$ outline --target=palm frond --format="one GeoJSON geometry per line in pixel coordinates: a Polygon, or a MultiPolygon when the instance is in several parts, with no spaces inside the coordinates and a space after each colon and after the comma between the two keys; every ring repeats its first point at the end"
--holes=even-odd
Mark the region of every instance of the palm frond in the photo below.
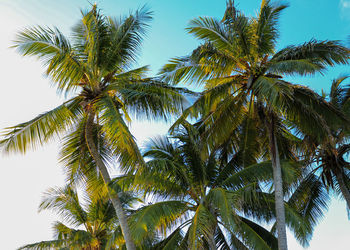
{"type": "Polygon", "coordinates": [[[177,223],[181,222],[181,219],[184,219],[189,208],[187,202],[175,201],[163,201],[153,204],[144,206],[139,209],[131,216],[129,221],[131,230],[134,238],[141,242],[148,233],[153,232],[159,232],[165,235],[167,231],[171,229],[177,223]]]}
{"type": "Polygon", "coordinates": [[[193,217],[191,225],[188,230],[189,233],[188,238],[188,249],[192,249],[193,250],[201,248],[205,243],[205,241],[208,241],[211,233],[212,233],[214,237],[215,219],[213,216],[203,204],[200,204],[197,208],[193,217]]]}
{"type": "Polygon", "coordinates": [[[108,95],[106,95],[101,98],[97,100],[95,104],[100,113],[100,123],[102,127],[101,129],[105,136],[115,156],[117,157],[122,169],[135,169],[137,165],[144,163],[136,143],[126,124],[125,123],[121,113],[111,97],[108,95]]]}
{"type": "Polygon", "coordinates": [[[42,241],[37,243],[29,244],[26,245],[19,248],[17,249],[20,250],[48,250],[56,248],[62,249],[68,249],[68,247],[66,248],[64,247],[66,246],[65,241],[61,240],[52,240],[48,241],[42,241]]]}
{"type": "Polygon", "coordinates": [[[127,110],[138,118],[143,118],[152,119],[159,117],[168,120],[170,115],[180,114],[181,110],[187,105],[187,101],[183,94],[193,95],[194,93],[186,89],[173,87],[161,82],[151,79],[143,79],[142,81],[132,82],[126,85],[121,89],[119,91],[124,101],[127,110]]]}
{"type": "Polygon", "coordinates": [[[267,54],[273,53],[275,48],[275,44],[279,34],[277,24],[278,26],[278,20],[282,10],[288,7],[288,5],[279,4],[275,3],[272,3],[268,0],[266,1],[262,1],[260,10],[259,15],[257,19],[252,25],[255,26],[257,39],[257,44],[258,52],[260,56],[267,54]]]}
{"type": "Polygon", "coordinates": [[[198,18],[191,20],[188,28],[187,29],[189,33],[194,34],[197,38],[209,41],[213,43],[217,48],[230,51],[232,47],[231,42],[231,38],[229,37],[227,28],[219,21],[209,17],[198,17],[198,18]]]}
{"type": "Polygon", "coordinates": [[[84,224],[87,220],[87,213],[81,205],[76,190],[69,186],[64,187],[66,188],[52,188],[47,190],[41,203],[39,207],[40,211],[48,209],[54,211],[60,215],[68,222],[77,226],[84,224]]]}
{"type": "Polygon", "coordinates": [[[79,98],[73,98],[52,110],[44,113],[29,121],[12,127],[6,128],[2,135],[5,138],[0,141],[1,146],[5,152],[18,152],[25,153],[27,149],[35,149],[38,145],[42,145],[46,142],[50,140],[53,136],[57,136],[68,129],[75,121],[80,116],[82,111],[79,98]]]}
{"type": "Polygon", "coordinates": [[[26,56],[35,56],[40,59],[47,68],[46,74],[52,78],[53,82],[58,83],[57,88],[59,92],[65,92],[74,90],[77,86],[84,74],[85,65],[79,54],[75,52],[68,40],[57,28],[51,29],[38,26],[39,27],[28,28],[18,34],[14,42],[14,46],[21,55],[26,56]]]}
{"type": "Polygon", "coordinates": [[[333,66],[336,64],[347,64],[349,57],[349,50],[345,47],[341,45],[338,41],[322,41],[312,40],[308,42],[298,46],[289,46],[281,50],[274,55],[271,59],[271,72],[277,73],[290,74],[299,74],[303,75],[308,74],[313,74],[324,70],[326,66],[333,66]],[[296,68],[293,70],[294,66],[296,68]]]}

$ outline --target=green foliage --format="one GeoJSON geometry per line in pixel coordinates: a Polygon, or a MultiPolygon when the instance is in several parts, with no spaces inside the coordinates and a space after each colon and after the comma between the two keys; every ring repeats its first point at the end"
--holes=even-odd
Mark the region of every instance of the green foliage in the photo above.
{"type": "MultiPolygon", "coordinates": [[[[229,249],[233,247],[261,249],[275,249],[278,241],[273,234],[258,223],[274,223],[275,218],[273,193],[266,188],[273,178],[271,162],[268,161],[245,166],[239,148],[228,151],[228,142],[208,152],[206,142],[202,140],[202,123],[192,125],[185,121],[170,137],[159,137],[151,139],[144,153],[147,160],[145,167],[140,167],[134,176],[128,175],[116,180],[120,184],[124,183],[128,188],[144,192],[145,196],[154,203],[142,207],[130,216],[129,221],[132,233],[137,242],[141,242],[148,237],[161,240],[156,245],[172,242],[173,249],[191,249],[206,248],[213,241],[217,248],[221,245],[229,249]]],[[[285,194],[285,204],[288,209],[287,223],[294,232],[301,243],[306,245],[310,238],[314,227],[324,211],[327,207],[327,194],[323,192],[320,182],[313,175],[303,182],[303,174],[299,165],[291,160],[284,160],[282,164],[285,194]]]]}
{"type": "MultiPolygon", "coordinates": [[[[107,243],[115,232],[120,232],[117,218],[112,204],[107,197],[94,195],[87,193],[83,193],[83,202],[79,197],[76,188],[68,185],[63,188],[50,188],[45,194],[38,211],[49,210],[53,211],[60,216],[63,222],[56,221],[53,227],[55,240],[48,241],[44,241],[24,246],[19,249],[76,249],[105,249],[107,243]]],[[[138,200],[130,193],[125,193],[120,196],[125,206],[138,200]]],[[[119,246],[115,243],[107,249],[116,249],[125,243],[119,242],[119,246]]]]}

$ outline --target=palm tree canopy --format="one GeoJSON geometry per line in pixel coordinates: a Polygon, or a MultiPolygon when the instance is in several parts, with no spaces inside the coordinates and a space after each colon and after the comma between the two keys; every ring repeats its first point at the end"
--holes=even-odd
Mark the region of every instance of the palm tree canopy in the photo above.
{"type": "MultiPolygon", "coordinates": [[[[349,190],[350,184],[350,163],[347,158],[350,151],[349,136],[349,131],[346,125],[341,125],[336,127],[331,130],[328,139],[321,141],[314,141],[310,148],[315,148],[314,155],[309,156],[314,159],[314,171],[321,176],[320,177],[327,190],[330,188],[346,200],[348,209],[350,208],[350,194],[349,190]]],[[[344,86],[343,84],[348,78],[346,75],[333,80],[329,95],[323,96],[340,111],[344,113],[349,118],[349,85],[344,86]]]]}
{"type": "Polygon", "coordinates": [[[56,28],[36,27],[28,28],[18,34],[13,47],[22,55],[35,57],[42,61],[46,69],[46,73],[52,81],[58,92],[72,97],[61,105],[50,111],[46,112],[27,122],[6,129],[3,133],[3,139],[1,145],[5,152],[16,151],[24,153],[27,149],[34,148],[45,143],[54,136],[62,134],[74,126],[79,126],[90,113],[94,116],[115,155],[119,157],[122,166],[134,166],[136,162],[142,162],[142,157],[138,151],[136,143],[127,126],[133,116],[140,118],[150,118],[155,117],[168,118],[170,114],[180,112],[185,101],[182,93],[191,93],[185,89],[175,88],[151,78],[145,77],[149,67],[132,68],[136,61],[138,53],[152,14],[148,9],[144,7],[127,17],[118,19],[104,16],[95,4],[90,12],[82,12],[82,19],[74,26],[71,41],[67,38],[56,28]]]}
{"type": "MultiPolygon", "coordinates": [[[[52,188],[47,191],[39,207],[39,211],[46,210],[52,210],[62,218],[63,222],[58,221],[54,223],[53,227],[54,233],[54,240],[38,242],[21,247],[20,249],[50,249],[54,248],[65,249],[104,249],[109,241],[114,235],[116,231],[120,233],[118,222],[112,203],[108,199],[108,197],[99,196],[97,197],[85,192],[83,195],[83,202],[79,197],[76,188],[68,185],[63,188],[52,188]]],[[[125,208],[129,208],[134,203],[139,200],[135,196],[130,193],[122,193],[121,199],[125,208]]],[[[112,245],[110,249],[116,249],[117,245],[112,245]]]]}
{"type": "MultiPolygon", "coordinates": [[[[260,249],[275,249],[277,242],[275,236],[258,223],[273,223],[275,218],[273,193],[269,192],[263,187],[272,180],[272,169],[271,162],[267,161],[245,166],[242,160],[244,156],[234,143],[226,143],[226,148],[221,147],[206,153],[206,144],[201,137],[202,130],[198,124],[194,125],[184,122],[172,137],[159,137],[151,140],[145,151],[144,155],[148,160],[146,166],[138,169],[136,175],[123,177],[118,179],[119,184],[123,183],[130,188],[141,190],[154,199],[154,203],[142,207],[130,216],[130,227],[136,241],[142,241],[143,237],[149,236],[162,239],[157,245],[167,249],[177,249],[183,247],[190,249],[206,248],[212,240],[217,248],[230,249],[237,247],[260,249]]],[[[288,224],[302,244],[306,246],[310,239],[315,225],[327,206],[327,195],[322,188],[322,185],[312,173],[303,180],[298,178],[302,175],[291,161],[285,160],[283,164],[283,172],[285,181],[287,216],[288,224]]]]}
{"type": "Polygon", "coordinates": [[[201,95],[193,105],[185,111],[178,124],[187,116],[197,117],[201,114],[208,114],[207,122],[222,122],[215,127],[231,129],[220,134],[226,135],[231,133],[244,115],[242,111],[242,105],[250,107],[252,102],[259,101],[279,117],[285,117],[295,125],[294,129],[305,134],[312,134],[317,137],[321,137],[328,133],[327,126],[331,123],[338,124],[347,119],[333,106],[324,101],[322,97],[305,87],[292,84],[283,79],[287,76],[300,75],[302,76],[325,72],[326,68],[338,64],[348,64],[349,50],[337,41],[322,41],[312,40],[300,45],[295,45],[276,51],[279,34],[278,23],[281,12],[288,6],[264,0],[256,17],[247,17],[235,8],[232,1],[228,2],[227,8],[223,20],[207,17],[200,17],[192,20],[187,30],[203,43],[188,56],[175,58],[162,68],[160,74],[165,80],[175,83],[185,80],[191,82],[204,83],[204,90],[201,95]],[[228,115],[224,117],[232,116],[232,119],[219,119],[223,113],[228,115]]]}

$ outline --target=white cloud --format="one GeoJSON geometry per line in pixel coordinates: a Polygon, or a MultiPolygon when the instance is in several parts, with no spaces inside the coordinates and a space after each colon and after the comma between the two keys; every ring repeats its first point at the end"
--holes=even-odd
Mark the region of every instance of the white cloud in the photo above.
{"type": "Polygon", "coordinates": [[[340,0],[340,5],[342,9],[349,9],[350,7],[350,1],[346,0],[340,0]]]}

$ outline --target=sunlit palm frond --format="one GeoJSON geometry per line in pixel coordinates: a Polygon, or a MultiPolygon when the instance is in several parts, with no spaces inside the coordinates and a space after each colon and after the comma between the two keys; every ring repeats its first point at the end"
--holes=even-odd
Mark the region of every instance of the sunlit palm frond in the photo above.
{"type": "Polygon", "coordinates": [[[322,71],[328,66],[333,66],[336,64],[347,64],[349,57],[349,50],[336,41],[322,41],[312,40],[308,42],[298,46],[290,46],[283,49],[276,53],[271,59],[271,72],[282,74],[302,74],[300,75],[313,74],[322,71]],[[296,68],[293,70],[294,66],[296,68]]]}
{"type": "Polygon", "coordinates": [[[105,68],[109,69],[122,64],[127,67],[131,63],[135,63],[138,58],[138,54],[146,31],[149,25],[148,24],[152,19],[153,12],[148,9],[147,6],[143,6],[129,16],[123,19],[119,20],[109,18],[108,21],[111,28],[111,42],[112,46],[109,46],[109,51],[106,53],[107,61],[105,68]]]}
{"type": "Polygon", "coordinates": [[[171,87],[167,84],[150,79],[144,79],[138,82],[133,82],[124,86],[125,87],[119,91],[124,101],[127,110],[138,118],[154,119],[159,117],[168,120],[170,115],[180,114],[181,112],[187,104],[187,100],[185,99],[184,94],[193,95],[194,93],[185,89],[171,87]]]}
{"type": "Polygon", "coordinates": [[[146,237],[148,233],[153,232],[157,232],[165,235],[167,231],[172,229],[173,226],[179,223],[186,218],[186,215],[188,211],[188,205],[186,202],[176,201],[163,201],[157,203],[144,206],[137,210],[130,218],[130,227],[135,239],[138,239],[138,241],[142,241],[144,237],[146,237]]]}
{"type": "MultiPolygon", "coordinates": [[[[85,134],[86,118],[83,118],[71,131],[71,132],[64,137],[60,151],[59,160],[62,164],[67,177],[68,182],[76,184],[82,184],[86,183],[90,187],[89,190],[96,189],[97,193],[99,193],[104,185],[103,181],[101,182],[96,164],[88,149],[85,134]]],[[[96,125],[93,130],[94,132],[95,142],[98,147],[99,152],[104,162],[112,162],[112,153],[106,141],[101,132],[101,128],[96,125]]]]}
{"type": "Polygon", "coordinates": [[[25,153],[27,149],[34,149],[38,146],[43,144],[48,141],[54,136],[60,135],[70,127],[81,114],[82,111],[79,98],[74,98],[49,111],[44,113],[29,121],[6,129],[2,134],[3,138],[0,142],[1,147],[3,148],[4,152],[18,152],[25,153]]]}
{"type": "Polygon", "coordinates": [[[75,52],[68,40],[57,28],[51,29],[38,26],[36,27],[28,28],[18,34],[14,46],[21,55],[28,56],[35,56],[39,58],[47,69],[46,73],[52,78],[53,82],[58,83],[57,88],[59,92],[62,92],[74,90],[82,77],[84,73],[85,67],[84,62],[81,60],[80,55],[75,52]]]}
{"type": "Polygon", "coordinates": [[[273,53],[275,48],[277,39],[279,35],[278,24],[278,20],[282,10],[289,6],[281,4],[273,3],[268,0],[266,1],[262,1],[258,17],[256,21],[257,22],[253,22],[253,26],[255,30],[257,42],[257,46],[258,52],[260,56],[267,54],[273,53]]]}
{"type": "Polygon", "coordinates": [[[26,245],[19,248],[17,249],[20,250],[48,250],[52,249],[57,248],[64,250],[66,249],[68,250],[68,247],[65,247],[66,245],[64,241],[62,240],[52,240],[48,241],[43,241],[36,243],[26,245]]]}
{"type": "Polygon", "coordinates": [[[98,100],[95,104],[100,112],[99,120],[101,125],[101,129],[105,136],[108,143],[113,151],[114,155],[117,157],[120,164],[123,169],[135,169],[138,164],[143,164],[143,160],[140,153],[136,143],[132,135],[124,121],[121,113],[115,103],[111,97],[107,95],[98,100]]]}
{"type": "Polygon", "coordinates": [[[209,41],[213,43],[218,48],[224,50],[230,51],[232,48],[232,43],[231,38],[226,27],[222,25],[219,21],[213,18],[207,17],[199,17],[191,20],[188,28],[187,29],[189,33],[194,34],[197,38],[209,41]]]}
{"type": "Polygon", "coordinates": [[[87,213],[80,203],[77,192],[73,187],[67,186],[64,188],[52,188],[47,191],[39,207],[41,212],[41,210],[46,210],[52,210],[62,216],[63,219],[69,223],[78,226],[84,224],[87,220],[87,213]]]}

